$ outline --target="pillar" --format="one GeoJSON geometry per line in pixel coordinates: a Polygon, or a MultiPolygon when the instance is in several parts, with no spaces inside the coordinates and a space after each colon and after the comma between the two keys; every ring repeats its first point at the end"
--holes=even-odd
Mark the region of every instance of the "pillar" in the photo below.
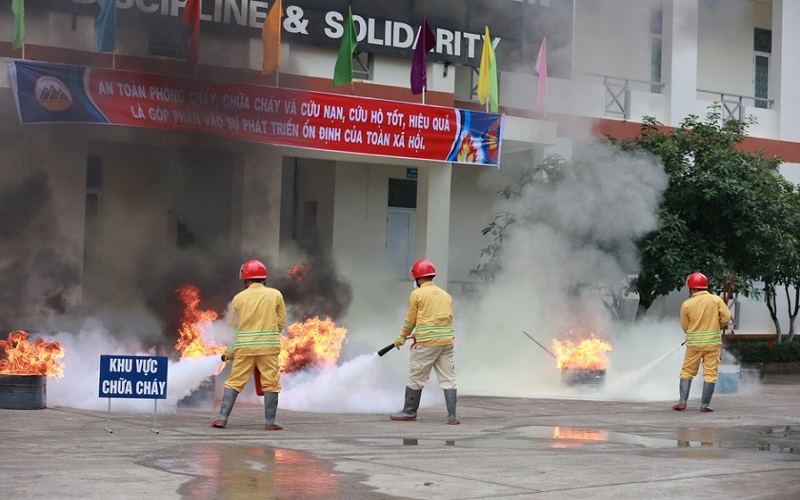
{"type": "Polygon", "coordinates": [[[437,270],[436,283],[443,288],[447,288],[449,252],[449,245],[452,165],[448,163],[433,163],[419,167],[418,173],[417,202],[416,246],[415,251],[417,259],[424,258],[432,261],[437,270]]]}

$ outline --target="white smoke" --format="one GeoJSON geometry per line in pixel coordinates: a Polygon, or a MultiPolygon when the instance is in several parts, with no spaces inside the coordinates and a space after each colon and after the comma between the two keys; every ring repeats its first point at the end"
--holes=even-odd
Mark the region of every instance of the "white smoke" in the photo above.
{"type": "MultiPolygon", "coordinates": [[[[369,345],[355,342],[362,353],[352,359],[333,364],[282,375],[281,409],[321,413],[387,413],[401,410],[403,402],[408,350],[390,353],[380,358],[370,347],[368,355],[363,353],[369,345]]],[[[157,354],[144,348],[136,337],[119,338],[113,335],[99,322],[89,319],[77,333],[61,332],[48,337],[63,344],[65,356],[62,360],[64,375],[61,379],[48,378],[47,403],[49,407],[66,407],[90,410],[108,410],[109,399],[99,397],[100,355],[152,356],[157,354]]],[[[150,399],[112,398],[111,411],[152,413],[156,404],[158,413],[174,413],[178,411],[179,402],[201,388],[220,369],[221,361],[218,355],[178,360],[170,359],[168,367],[167,398],[156,402],[150,399]]],[[[226,323],[221,319],[213,323],[205,333],[207,340],[225,344],[233,340],[226,323]]],[[[254,393],[252,379],[236,402],[247,404],[262,404],[263,399],[254,393]]],[[[420,407],[428,407],[442,402],[441,390],[425,390],[420,407]]],[[[214,384],[217,397],[229,372],[228,368],[215,377],[214,384]]],[[[201,401],[212,414],[215,410],[211,405],[218,405],[218,401],[201,401]]]]}
{"type": "MultiPolygon", "coordinates": [[[[561,374],[551,353],[552,341],[570,330],[579,334],[590,331],[613,344],[612,360],[620,353],[633,363],[624,369],[635,371],[661,355],[654,328],[637,325],[629,327],[635,331],[623,333],[622,325],[614,321],[604,303],[610,300],[607,289],[624,284],[628,274],[639,270],[635,239],[658,227],[657,207],[668,180],[658,159],[645,155],[619,154],[606,145],[594,143],[576,148],[574,166],[566,169],[564,179],[556,183],[531,183],[524,189],[521,198],[500,202],[496,208],[515,214],[518,223],[505,242],[504,268],[476,306],[464,309],[475,311],[469,322],[471,327],[464,337],[462,359],[473,368],[460,373],[460,382],[465,392],[517,396],[540,396],[573,397],[578,389],[560,384],[561,374]],[[540,347],[522,334],[524,330],[545,347],[540,347]]],[[[615,396],[613,379],[620,373],[614,368],[607,372],[608,385],[603,391],[609,397],[615,396]]],[[[653,392],[641,391],[642,396],[653,397],[653,392]]],[[[671,380],[673,387],[678,376],[675,371],[671,380]]],[[[675,330],[676,339],[680,339],[680,327],[675,330]]]]}
{"type": "MultiPolygon", "coordinates": [[[[59,379],[48,378],[47,395],[47,405],[93,410],[103,410],[108,408],[108,398],[99,398],[100,368],[100,355],[153,356],[157,354],[143,348],[139,340],[133,337],[121,338],[111,335],[104,326],[89,319],[77,333],[61,332],[51,338],[62,343],[66,354],[62,361],[65,376],[59,379]]],[[[170,360],[168,366],[167,399],[157,401],[158,411],[162,413],[172,413],[176,411],[180,400],[189,395],[211,376],[221,365],[220,357],[215,355],[178,361],[170,360]]],[[[112,411],[152,412],[155,405],[152,399],[113,398],[111,403],[112,411]]]]}

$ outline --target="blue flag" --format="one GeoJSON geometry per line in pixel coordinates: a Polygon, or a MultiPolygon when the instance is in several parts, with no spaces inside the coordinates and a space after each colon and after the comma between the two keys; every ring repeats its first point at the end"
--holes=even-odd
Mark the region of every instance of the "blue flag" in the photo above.
{"type": "Polygon", "coordinates": [[[115,48],[115,28],[116,22],[117,0],[96,0],[100,10],[95,22],[95,32],[97,51],[102,52],[112,52],[115,48]]]}

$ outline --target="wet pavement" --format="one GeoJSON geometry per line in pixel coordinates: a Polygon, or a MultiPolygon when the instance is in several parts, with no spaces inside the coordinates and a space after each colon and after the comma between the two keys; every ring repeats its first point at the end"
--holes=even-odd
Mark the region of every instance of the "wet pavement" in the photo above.
{"type": "Polygon", "coordinates": [[[425,498],[446,499],[642,499],[646,498],[761,499],[800,499],[800,375],[767,375],[759,388],[742,393],[714,395],[715,413],[700,414],[694,399],[686,412],[671,411],[673,401],[646,402],[460,397],[459,407],[460,426],[447,426],[444,407],[421,408],[417,422],[393,422],[381,414],[321,414],[278,411],[284,432],[263,432],[263,408],[236,403],[227,429],[210,428],[214,408],[180,408],[176,414],[158,415],[154,433],[152,414],[114,413],[109,432],[106,412],[58,408],[38,410],[0,410],[2,448],[3,498],[26,499],[56,498],[61,499],[256,499],[322,498],[339,499],[425,498]]]}

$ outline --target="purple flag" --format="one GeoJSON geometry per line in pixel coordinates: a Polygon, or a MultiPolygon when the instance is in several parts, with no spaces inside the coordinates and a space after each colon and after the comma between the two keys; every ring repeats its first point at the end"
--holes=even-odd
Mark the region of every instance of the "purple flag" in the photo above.
{"type": "Polygon", "coordinates": [[[427,53],[433,49],[435,44],[435,40],[434,35],[427,21],[427,18],[423,18],[422,24],[418,34],[410,76],[411,90],[414,95],[423,93],[423,88],[427,89],[427,53]]]}

